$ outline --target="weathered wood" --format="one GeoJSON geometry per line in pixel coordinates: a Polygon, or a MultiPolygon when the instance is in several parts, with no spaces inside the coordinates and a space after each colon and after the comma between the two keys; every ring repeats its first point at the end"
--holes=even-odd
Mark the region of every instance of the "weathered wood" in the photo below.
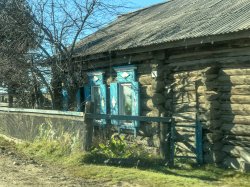
{"type": "Polygon", "coordinates": [[[241,109],[243,110],[239,109],[235,109],[237,110],[231,109],[230,111],[229,107],[230,109],[230,104],[229,106],[228,104],[227,109],[221,110],[220,113],[222,115],[237,115],[246,116],[250,116],[250,109],[241,109]]]}
{"type": "Polygon", "coordinates": [[[152,78],[151,74],[147,74],[149,75],[143,75],[139,76],[139,83],[142,85],[152,85],[153,78],[152,78]]]}
{"type": "Polygon", "coordinates": [[[236,85],[228,86],[222,85],[218,87],[218,90],[221,92],[227,92],[228,94],[235,95],[249,95],[250,93],[250,85],[236,85]]]}
{"type": "Polygon", "coordinates": [[[164,110],[160,110],[158,106],[157,108],[156,108],[151,111],[144,111],[142,112],[143,116],[152,117],[159,117],[161,113],[161,111],[162,111],[164,110]]]}
{"type": "Polygon", "coordinates": [[[143,63],[142,64],[138,64],[137,67],[137,73],[141,75],[142,74],[151,74],[152,70],[151,64],[151,60],[146,60],[148,61],[143,61],[143,63]]]}
{"type": "Polygon", "coordinates": [[[214,163],[212,164],[217,163],[221,163],[225,157],[225,153],[224,153],[220,151],[208,151],[210,152],[206,152],[204,156],[204,161],[207,163],[214,163]]]}
{"type": "Polygon", "coordinates": [[[176,92],[180,92],[191,91],[195,91],[195,85],[187,85],[177,84],[173,87],[173,91],[176,92]]]}
{"type": "Polygon", "coordinates": [[[242,159],[248,163],[250,163],[250,148],[243,147],[230,145],[226,145],[223,147],[223,151],[233,156],[234,157],[242,158],[242,159]]]}
{"type": "Polygon", "coordinates": [[[152,53],[154,59],[157,60],[165,60],[166,56],[166,51],[164,50],[159,50],[152,53]]]}
{"type": "Polygon", "coordinates": [[[246,148],[244,147],[249,148],[250,148],[250,146],[249,141],[239,140],[232,140],[224,139],[223,142],[225,145],[230,145],[239,146],[243,148],[246,148]]]}
{"type": "Polygon", "coordinates": [[[144,99],[142,100],[141,101],[141,108],[144,110],[152,110],[156,109],[156,107],[153,102],[152,99],[144,99]]]}
{"type": "Polygon", "coordinates": [[[165,83],[162,81],[152,80],[151,85],[152,83],[152,90],[156,92],[160,92],[164,90],[165,86],[165,83]]]}
{"type": "Polygon", "coordinates": [[[195,143],[193,142],[176,142],[176,145],[177,155],[183,155],[196,157],[195,152],[195,143]]]}
{"type": "Polygon", "coordinates": [[[250,81],[250,75],[244,75],[230,76],[226,76],[222,75],[224,76],[220,76],[218,77],[218,81],[219,81],[225,85],[248,85],[250,81]]]}
{"type": "Polygon", "coordinates": [[[234,135],[230,135],[226,134],[226,136],[222,139],[227,140],[236,140],[243,141],[247,141],[250,146],[250,136],[244,136],[234,135]]]}
{"type": "Polygon", "coordinates": [[[194,122],[196,118],[196,113],[194,112],[188,112],[184,113],[177,113],[173,114],[173,118],[174,118],[176,122],[194,122]]]}
{"type": "Polygon", "coordinates": [[[180,79],[178,80],[185,78],[197,77],[201,76],[201,75],[203,71],[201,70],[197,71],[183,72],[177,72],[173,74],[173,77],[175,80],[180,79]]]}
{"type": "Polygon", "coordinates": [[[216,63],[233,63],[238,61],[245,62],[245,63],[249,62],[249,59],[250,55],[248,56],[243,56],[239,58],[238,56],[236,57],[221,57],[215,58],[201,59],[191,60],[181,61],[177,62],[176,60],[168,60],[169,66],[176,67],[188,67],[198,65],[201,67],[203,65],[207,66],[211,66],[216,63]]]}
{"type": "MultiPolygon", "coordinates": [[[[235,40],[243,39],[247,39],[249,38],[249,34],[248,32],[244,30],[245,31],[241,31],[233,33],[220,35],[216,35],[208,37],[202,37],[187,39],[180,40],[171,42],[166,45],[166,43],[160,44],[151,45],[146,47],[143,47],[133,48],[125,50],[117,51],[116,54],[119,55],[130,54],[134,53],[147,52],[159,50],[168,49],[172,49],[176,47],[181,47],[181,46],[186,50],[187,45],[188,46],[190,47],[193,45],[201,45],[202,42],[202,45],[207,44],[205,43],[210,44],[212,45],[211,46],[215,47],[215,45],[213,45],[210,43],[213,43],[221,41],[231,41],[235,46],[236,41],[232,41],[235,40]]],[[[185,50],[182,50],[178,49],[179,53],[184,51],[185,50]]],[[[237,44],[241,46],[242,46],[242,43],[237,44]]]]}
{"type": "Polygon", "coordinates": [[[201,123],[203,124],[203,127],[210,129],[217,129],[221,127],[222,125],[222,123],[220,119],[218,119],[214,120],[206,121],[205,123],[201,123]]]}
{"type": "Polygon", "coordinates": [[[219,94],[216,94],[212,95],[205,95],[199,96],[199,101],[200,103],[204,103],[208,101],[216,101],[220,95],[219,94]]]}
{"type": "MultiPolygon", "coordinates": [[[[171,127],[170,125],[163,122],[161,122],[160,125],[160,152],[161,156],[165,159],[166,163],[167,161],[170,165],[171,155],[171,127]]],[[[161,117],[164,117],[162,114],[161,117]]]]}
{"type": "Polygon", "coordinates": [[[109,59],[111,58],[109,56],[105,56],[105,59],[97,59],[99,58],[93,59],[88,59],[91,60],[87,65],[88,65],[88,69],[90,69],[103,68],[112,66],[116,65],[128,65],[132,63],[139,62],[152,59],[153,57],[151,54],[147,53],[137,53],[139,54],[131,55],[117,56],[114,58],[109,59]]]}
{"type": "Polygon", "coordinates": [[[229,56],[227,57],[236,56],[243,56],[247,54],[250,54],[250,48],[248,47],[244,47],[246,48],[234,48],[224,49],[216,50],[210,51],[212,50],[206,51],[202,51],[198,52],[196,51],[194,52],[184,53],[173,55],[172,55],[168,58],[172,60],[182,59],[180,60],[193,59],[201,59],[206,58],[219,57],[223,56],[221,57],[229,56]]]}
{"type": "Polygon", "coordinates": [[[206,139],[204,140],[206,140],[210,143],[214,143],[219,141],[223,138],[223,134],[219,131],[212,131],[214,132],[208,133],[206,134],[204,138],[206,139]]]}
{"type": "Polygon", "coordinates": [[[187,94],[189,95],[185,95],[175,98],[174,96],[173,101],[173,103],[177,104],[186,103],[195,102],[196,100],[196,95],[194,94],[187,94]]]}
{"type": "Polygon", "coordinates": [[[216,110],[214,111],[209,111],[205,113],[201,113],[200,116],[199,115],[201,121],[208,121],[215,120],[220,118],[220,113],[216,110]]]}
{"type": "MultiPolygon", "coordinates": [[[[175,138],[176,142],[187,142],[194,146],[195,146],[195,133],[193,132],[186,132],[180,131],[176,134],[175,138]]],[[[187,126],[188,128],[188,125],[187,126]]]]}
{"type": "Polygon", "coordinates": [[[196,112],[197,108],[196,110],[196,106],[189,105],[189,103],[186,103],[182,104],[176,104],[180,106],[174,106],[173,112],[177,113],[192,112],[196,112]]]}
{"type": "Polygon", "coordinates": [[[250,136],[250,123],[249,125],[235,124],[230,123],[226,123],[222,125],[221,130],[223,130],[225,134],[232,134],[242,136],[250,136]]]}
{"type": "Polygon", "coordinates": [[[217,101],[213,101],[211,102],[206,102],[199,104],[199,111],[204,111],[202,112],[207,111],[216,110],[220,108],[220,103],[217,101]]]}
{"type": "Polygon", "coordinates": [[[163,122],[170,123],[172,119],[169,117],[157,117],[141,116],[133,116],[117,115],[101,114],[96,114],[86,113],[85,116],[86,118],[93,119],[98,119],[115,120],[135,120],[145,122],[163,122]]]}
{"type": "Polygon", "coordinates": [[[236,158],[231,156],[227,156],[224,160],[223,163],[226,167],[230,168],[237,169],[237,170],[241,168],[241,163],[245,161],[241,158],[236,158]]]}
{"type": "Polygon", "coordinates": [[[220,151],[224,145],[223,144],[222,142],[211,143],[206,141],[205,141],[203,145],[203,148],[204,152],[210,152],[211,150],[216,151],[220,151]]]}
{"type": "MultiPolygon", "coordinates": [[[[235,68],[233,69],[222,69],[220,72],[220,74],[225,75],[231,76],[236,75],[250,75],[250,68],[235,68]]],[[[248,52],[244,50],[244,53],[248,52]]],[[[250,50],[249,48],[246,49],[250,50]]],[[[233,50],[235,50],[234,48],[233,50]]]]}
{"type": "Polygon", "coordinates": [[[155,93],[152,98],[152,103],[153,101],[154,105],[159,105],[164,103],[165,102],[165,98],[164,95],[163,95],[159,93],[155,93]]]}
{"type": "Polygon", "coordinates": [[[173,106],[173,102],[172,99],[166,99],[165,101],[165,105],[164,106],[166,110],[171,111],[173,106]]]}
{"type": "MultiPolygon", "coordinates": [[[[92,141],[93,133],[94,123],[93,119],[88,118],[85,114],[85,121],[86,125],[84,130],[83,128],[83,143],[82,141],[83,149],[84,151],[88,151],[90,150],[92,145],[92,141]]],[[[91,102],[87,102],[85,105],[85,113],[93,113],[93,104],[91,102]]]]}
{"type": "Polygon", "coordinates": [[[185,97],[190,98],[190,97],[195,98],[196,96],[196,92],[194,91],[189,91],[185,92],[177,92],[173,93],[173,97],[174,99],[178,99],[185,98],[185,97]]]}
{"type": "Polygon", "coordinates": [[[237,95],[223,94],[225,95],[221,95],[220,98],[220,99],[228,101],[230,101],[231,104],[250,104],[250,96],[248,95],[237,95]]]}
{"type": "Polygon", "coordinates": [[[221,115],[221,121],[225,123],[226,125],[226,123],[241,124],[250,124],[250,116],[246,116],[234,115],[221,115]]]}
{"type": "Polygon", "coordinates": [[[155,93],[156,92],[152,89],[152,85],[143,85],[145,86],[141,86],[141,90],[140,91],[142,96],[146,98],[151,98],[155,93]]]}

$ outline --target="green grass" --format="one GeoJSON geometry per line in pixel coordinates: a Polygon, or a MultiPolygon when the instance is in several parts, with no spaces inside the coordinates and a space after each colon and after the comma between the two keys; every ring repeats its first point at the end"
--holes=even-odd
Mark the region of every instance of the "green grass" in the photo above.
{"type": "Polygon", "coordinates": [[[69,170],[74,176],[97,181],[102,182],[109,185],[116,184],[120,182],[131,184],[134,186],[188,186],[196,187],[201,186],[233,186],[231,187],[240,186],[250,186],[250,174],[244,174],[231,170],[226,170],[210,165],[199,167],[195,167],[188,164],[179,164],[174,168],[170,169],[159,164],[149,161],[149,165],[145,166],[122,167],[120,166],[107,166],[104,164],[93,164],[85,163],[90,154],[84,154],[77,150],[69,150],[69,147],[65,145],[61,146],[58,142],[38,141],[31,144],[26,143],[15,145],[12,143],[10,144],[6,141],[0,138],[0,146],[6,146],[10,147],[15,146],[18,151],[30,157],[33,157],[52,164],[59,165],[69,170]]]}

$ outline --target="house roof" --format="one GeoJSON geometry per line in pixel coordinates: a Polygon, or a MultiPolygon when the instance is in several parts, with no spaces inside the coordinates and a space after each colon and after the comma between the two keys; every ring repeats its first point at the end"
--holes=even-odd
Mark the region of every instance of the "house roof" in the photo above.
{"type": "Polygon", "coordinates": [[[84,39],[77,44],[78,52],[85,54],[94,54],[104,52],[121,50],[158,44],[181,40],[185,39],[216,35],[231,33],[240,31],[250,29],[250,0],[174,0],[154,5],[153,6],[123,15],[109,25],[84,39]]]}

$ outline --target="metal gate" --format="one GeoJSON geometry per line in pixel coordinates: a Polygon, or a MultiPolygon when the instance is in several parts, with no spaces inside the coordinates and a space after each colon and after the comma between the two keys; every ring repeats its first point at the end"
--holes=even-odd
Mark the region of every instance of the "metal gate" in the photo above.
{"type": "MultiPolygon", "coordinates": [[[[196,115],[196,119],[195,124],[185,125],[180,124],[176,125],[175,125],[174,121],[172,122],[171,129],[171,162],[174,163],[174,160],[179,159],[195,159],[198,164],[203,164],[203,149],[202,130],[202,125],[199,119],[198,120],[198,115],[196,115]],[[181,127],[193,129],[194,131],[195,144],[194,147],[192,147],[194,155],[195,156],[179,156],[177,151],[176,148],[176,143],[178,143],[177,134],[177,130],[175,129],[179,127],[181,127]]],[[[188,139],[184,139],[188,145],[188,139]]]]}

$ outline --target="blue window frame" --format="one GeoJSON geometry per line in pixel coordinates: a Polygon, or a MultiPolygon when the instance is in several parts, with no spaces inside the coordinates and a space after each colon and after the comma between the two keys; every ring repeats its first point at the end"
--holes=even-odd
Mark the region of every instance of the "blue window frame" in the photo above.
{"type": "MultiPolygon", "coordinates": [[[[117,74],[116,82],[110,84],[110,102],[111,114],[116,115],[138,116],[140,111],[139,104],[140,103],[139,98],[139,84],[136,80],[136,67],[134,66],[127,66],[123,67],[118,67],[114,68],[117,74]]],[[[127,120],[129,121],[123,121],[113,120],[110,122],[114,125],[118,125],[119,128],[126,129],[135,129],[139,126],[139,122],[137,121],[127,120]]]]}
{"type": "MultiPolygon", "coordinates": [[[[84,86],[84,91],[85,101],[89,101],[93,102],[94,108],[94,113],[97,114],[107,114],[107,103],[106,105],[107,97],[106,85],[104,83],[104,72],[100,71],[96,72],[92,72],[87,74],[88,76],[88,85],[84,86]]],[[[106,124],[106,120],[102,119],[103,120],[95,120],[96,123],[102,126],[103,126],[106,124]]]]}

